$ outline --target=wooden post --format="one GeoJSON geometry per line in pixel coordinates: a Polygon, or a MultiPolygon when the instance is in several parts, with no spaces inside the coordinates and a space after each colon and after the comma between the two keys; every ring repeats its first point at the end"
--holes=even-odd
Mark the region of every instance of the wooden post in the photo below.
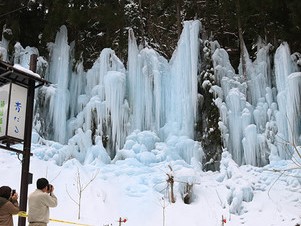
{"type": "Polygon", "coordinates": [[[37,64],[37,55],[36,54],[32,54],[30,57],[30,63],[29,67],[30,65],[30,69],[32,72],[36,72],[37,64]]]}
{"type": "Polygon", "coordinates": [[[226,220],[223,216],[222,214],[222,226],[224,226],[224,225],[226,222],[226,220]]]}
{"type": "Polygon", "coordinates": [[[126,218],[122,219],[121,216],[118,221],[119,222],[119,226],[121,226],[122,223],[126,223],[127,219],[126,218]]]}

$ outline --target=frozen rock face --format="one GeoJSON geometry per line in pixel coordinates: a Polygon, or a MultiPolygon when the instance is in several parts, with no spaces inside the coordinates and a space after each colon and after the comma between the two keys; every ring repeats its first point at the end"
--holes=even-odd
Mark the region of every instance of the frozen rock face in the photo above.
{"type": "MultiPolygon", "coordinates": [[[[296,63],[292,60],[289,48],[287,43],[283,43],[278,48],[275,54],[274,61],[275,68],[272,74],[271,61],[269,53],[270,45],[263,45],[258,49],[256,61],[252,62],[246,53],[246,68],[247,74],[246,78],[242,78],[239,74],[235,74],[232,68],[225,50],[221,49],[216,49],[212,57],[214,65],[216,79],[223,92],[215,101],[220,110],[221,119],[220,126],[223,136],[224,144],[226,148],[232,155],[234,160],[239,164],[250,164],[258,166],[262,166],[273,160],[291,158],[292,154],[292,149],[290,144],[296,144],[300,143],[299,137],[300,135],[300,101],[299,97],[300,73],[294,73],[297,69],[296,63]]],[[[212,88],[213,92],[219,89],[212,88]]]]}
{"type": "Polygon", "coordinates": [[[286,118],[288,125],[288,129],[289,141],[291,144],[300,145],[301,123],[301,72],[293,72],[295,73],[291,73],[288,77],[288,88],[286,106],[287,114],[287,118],[286,118]]]}
{"type": "MultiPolygon", "coordinates": [[[[139,161],[147,163],[169,159],[182,159],[191,164],[201,162],[203,152],[200,144],[194,140],[196,119],[201,112],[197,112],[198,95],[198,71],[200,60],[200,44],[199,35],[202,25],[197,21],[186,21],[177,48],[169,61],[150,48],[140,49],[137,45],[133,32],[129,31],[128,63],[126,68],[111,49],[104,49],[90,70],[84,71],[82,63],[73,66],[73,43],[69,44],[66,27],[62,26],[56,36],[55,42],[49,44],[50,59],[47,63],[42,57],[38,58],[38,69],[52,84],[48,86],[40,88],[37,97],[34,129],[44,138],[72,146],[67,156],[58,159],[78,158],[83,162],[91,162],[94,157],[101,154],[94,151],[100,149],[103,160],[105,152],[114,161],[135,156],[139,153],[139,161]],[[139,138],[147,135],[146,130],[155,133],[156,141],[152,148],[147,148],[139,138]],[[89,156],[88,161],[85,156],[89,156]]],[[[210,46],[214,52],[212,56],[216,84],[210,89],[216,96],[214,102],[221,112],[219,125],[225,150],[229,152],[237,164],[249,164],[261,166],[275,160],[292,158],[292,150],[288,144],[300,144],[300,75],[297,63],[293,60],[287,43],[280,44],[273,59],[270,54],[270,45],[259,44],[255,62],[250,59],[246,51],[244,55],[245,59],[246,76],[242,76],[240,64],[238,75],[231,65],[227,52],[216,44],[210,46]],[[273,61],[274,68],[270,68],[273,61]]],[[[15,45],[15,62],[27,67],[29,59],[24,52],[39,53],[36,49],[26,47],[24,50],[20,44],[15,45]]]]}
{"type": "MultiPolygon", "coordinates": [[[[127,69],[111,49],[104,49],[90,70],[84,71],[81,62],[76,66],[76,70],[72,70],[72,44],[68,44],[68,40],[66,27],[62,26],[56,37],[55,42],[48,45],[50,53],[50,61],[46,71],[46,77],[52,84],[39,90],[39,98],[37,104],[35,129],[45,138],[56,141],[62,144],[68,144],[74,149],[67,151],[64,147],[64,152],[69,154],[62,155],[62,159],[75,157],[84,162],[92,146],[97,146],[101,149],[105,148],[111,159],[127,158],[132,155],[124,155],[129,152],[124,147],[127,140],[135,134],[139,137],[147,136],[146,131],[154,132],[158,138],[152,148],[143,148],[146,144],[134,139],[137,144],[132,147],[136,150],[138,145],[143,150],[153,154],[139,154],[139,161],[147,162],[160,161],[168,158],[175,159],[183,159],[189,163],[194,162],[200,162],[202,158],[202,149],[198,142],[194,141],[194,127],[197,115],[197,83],[200,41],[199,36],[201,25],[199,21],[190,21],[185,23],[182,35],[178,43],[178,47],[170,61],[161,56],[151,48],[139,49],[132,31],[129,32],[129,52],[127,69]],[[168,142],[168,146],[163,145],[159,142],[168,142]]],[[[142,151],[135,151],[137,155],[142,151]]]]}

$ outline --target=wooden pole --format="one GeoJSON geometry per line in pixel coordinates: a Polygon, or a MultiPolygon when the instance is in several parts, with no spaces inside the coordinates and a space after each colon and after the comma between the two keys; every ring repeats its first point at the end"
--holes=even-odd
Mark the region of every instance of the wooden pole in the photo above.
{"type": "MultiPolygon", "coordinates": [[[[29,173],[30,160],[31,142],[32,131],[33,111],[34,96],[35,88],[35,82],[34,80],[30,80],[28,85],[27,98],[26,118],[25,122],[24,141],[23,148],[23,152],[22,169],[21,176],[20,199],[20,211],[25,211],[26,213],[27,207],[28,185],[28,184],[32,183],[32,174],[29,173]]],[[[35,71],[36,69],[36,61],[37,57],[36,55],[32,55],[30,59],[30,69],[35,71]]],[[[19,216],[18,226],[25,226],[26,222],[26,218],[19,216]]]]}

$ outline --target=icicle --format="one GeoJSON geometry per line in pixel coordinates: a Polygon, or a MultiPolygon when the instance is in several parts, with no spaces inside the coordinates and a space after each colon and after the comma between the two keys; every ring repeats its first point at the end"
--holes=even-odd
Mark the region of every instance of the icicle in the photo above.
{"type": "Polygon", "coordinates": [[[62,26],[56,36],[55,42],[52,46],[51,50],[51,54],[50,71],[48,80],[52,83],[56,84],[56,90],[53,99],[55,100],[51,101],[49,108],[51,121],[53,122],[53,128],[54,140],[62,143],[66,143],[67,139],[66,133],[67,131],[67,114],[69,107],[69,92],[68,88],[69,76],[69,47],[67,39],[67,30],[66,26],[62,26]]]}

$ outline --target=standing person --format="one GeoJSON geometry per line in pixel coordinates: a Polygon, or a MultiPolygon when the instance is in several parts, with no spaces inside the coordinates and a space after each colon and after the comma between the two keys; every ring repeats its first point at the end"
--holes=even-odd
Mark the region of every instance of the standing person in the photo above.
{"type": "Polygon", "coordinates": [[[39,178],[36,183],[36,185],[37,189],[29,195],[28,204],[29,209],[28,212],[28,218],[29,226],[46,226],[49,221],[49,207],[56,207],[57,205],[57,197],[54,195],[53,190],[54,192],[54,188],[53,186],[49,184],[48,180],[45,178],[39,178]]]}
{"type": "Polygon", "coordinates": [[[8,186],[3,186],[1,187],[0,188],[0,225],[3,226],[13,226],[13,220],[12,215],[17,214],[19,211],[18,198],[18,194],[13,190],[8,186]]]}

